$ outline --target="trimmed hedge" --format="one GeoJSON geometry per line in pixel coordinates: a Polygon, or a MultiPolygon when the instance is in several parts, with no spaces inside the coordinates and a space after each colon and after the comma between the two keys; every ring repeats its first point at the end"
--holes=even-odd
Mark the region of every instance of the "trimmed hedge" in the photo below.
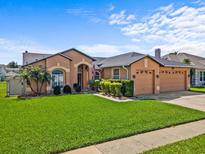
{"type": "Polygon", "coordinates": [[[65,85],[63,89],[63,93],[66,94],[71,94],[72,92],[71,87],[69,85],[65,85]]]}
{"type": "Polygon", "coordinates": [[[61,93],[61,87],[59,86],[55,86],[54,89],[53,93],[56,95],[60,95],[61,93]]]}
{"type": "Polygon", "coordinates": [[[100,89],[101,89],[103,93],[115,96],[123,96],[121,95],[128,97],[132,97],[133,95],[134,86],[134,82],[131,80],[119,80],[111,79],[109,80],[101,80],[99,86],[100,84],[100,89]]]}

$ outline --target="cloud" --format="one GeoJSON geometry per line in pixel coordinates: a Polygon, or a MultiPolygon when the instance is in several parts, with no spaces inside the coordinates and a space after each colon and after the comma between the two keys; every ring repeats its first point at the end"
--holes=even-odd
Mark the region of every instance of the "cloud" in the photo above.
{"type": "Polygon", "coordinates": [[[110,4],[108,8],[108,11],[113,11],[115,8],[116,7],[112,4],[110,4]]]}
{"type": "Polygon", "coordinates": [[[109,18],[109,24],[112,25],[124,25],[129,24],[133,21],[135,20],[135,15],[131,14],[127,15],[125,13],[127,12],[124,10],[120,11],[122,12],[112,14],[109,18]]]}
{"type": "Polygon", "coordinates": [[[197,0],[197,1],[192,2],[193,4],[204,5],[205,5],[205,2],[201,0],[197,0]]]}
{"type": "Polygon", "coordinates": [[[18,41],[12,40],[5,38],[0,38],[0,55],[1,63],[8,63],[10,61],[17,61],[20,65],[21,63],[22,57],[22,53],[27,50],[27,51],[31,52],[46,53],[53,53],[57,52],[57,50],[48,48],[44,46],[43,46],[38,43],[31,41],[30,41],[26,39],[19,39],[18,41]]]}
{"type": "Polygon", "coordinates": [[[168,5],[160,7],[156,9],[150,14],[142,17],[138,19],[127,21],[127,17],[131,15],[136,18],[136,16],[132,14],[127,14],[124,10],[119,13],[121,14],[114,14],[110,15],[116,20],[109,20],[110,24],[114,26],[115,25],[119,27],[122,34],[130,38],[134,42],[141,47],[142,44],[148,48],[149,50],[155,47],[161,47],[165,51],[177,50],[178,51],[188,52],[194,54],[205,56],[205,6],[199,5],[195,6],[181,5],[180,7],[173,4],[168,5]]]}
{"type": "Polygon", "coordinates": [[[66,13],[70,14],[71,15],[77,16],[89,19],[89,21],[96,23],[104,22],[104,19],[103,19],[99,17],[98,16],[96,12],[92,9],[76,8],[68,8],[70,9],[66,9],[66,13]]]}
{"type": "MultiPolygon", "coordinates": [[[[78,49],[83,51],[92,56],[95,56],[100,57],[98,56],[107,57],[117,55],[122,53],[134,51],[138,51],[139,50],[138,46],[132,45],[119,45],[103,44],[95,44],[93,45],[82,45],[78,46],[78,49]]],[[[141,51],[142,53],[142,50],[141,51]]]]}

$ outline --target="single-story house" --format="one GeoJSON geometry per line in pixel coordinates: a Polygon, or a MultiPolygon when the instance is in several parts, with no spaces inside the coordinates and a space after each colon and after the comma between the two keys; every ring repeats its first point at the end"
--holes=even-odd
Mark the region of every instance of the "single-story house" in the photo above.
{"type": "MultiPolygon", "coordinates": [[[[161,52],[158,48],[155,52],[155,56],[146,55],[134,52],[130,52],[123,54],[106,58],[104,57],[97,57],[93,58],[78,50],[73,48],[53,55],[29,53],[29,52],[23,53],[23,60],[24,66],[30,65],[37,66],[44,68],[51,74],[53,79],[51,85],[45,85],[43,91],[47,92],[52,90],[53,86],[58,85],[63,85],[68,84],[72,87],[74,83],[78,84],[84,89],[88,88],[88,81],[92,79],[129,79],[134,81],[134,95],[151,94],[158,94],[162,92],[174,91],[187,90],[190,86],[190,66],[182,63],[163,59],[160,56],[161,52]]],[[[30,90],[27,87],[26,91],[30,90]]]]}
{"type": "MultiPolygon", "coordinates": [[[[81,86],[82,89],[87,89],[88,87],[88,81],[92,79],[93,62],[95,59],[76,49],[73,48],[68,50],[54,54],[48,54],[30,53],[27,51],[23,53],[23,67],[30,65],[34,66],[38,66],[44,69],[51,74],[52,78],[51,84],[44,84],[42,91],[44,93],[50,93],[55,86],[57,85],[62,87],[65,85],[70,85],[72,88],[74,83],[76,83],[81,86]]],[[[29,87],[26,87],[26,89],[27,95],[30,91],[31,92],[29,87]]]]}
{"type": "Polygon", "coordinates": [[[170,53],[162,57],[163,59],[170,60],[178,62],[182,62],[183,63],[187,61],[189,62],[192,68],[190,73],[191,75],[191,85],[194,86],[205,86],[205,58],[203,57],[198,56],[186,53],[180,53],[176,52],[174,53],[170,53]]]}

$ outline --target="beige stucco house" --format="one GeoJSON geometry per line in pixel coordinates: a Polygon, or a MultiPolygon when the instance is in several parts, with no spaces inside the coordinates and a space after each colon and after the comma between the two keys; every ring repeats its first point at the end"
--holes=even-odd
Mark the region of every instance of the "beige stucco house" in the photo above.
{"type": "MultiPolygon", "coordinates": [[[[24,67],[30,65],[35,66],[39,66],[44,69],[51,74],[52,78],[52,80],[50,84],[45,84],[43,87],[42,91],[45,93],[49,93],[52,91],[53,87],[57,85],[60,86],[69,85],[72,87],[74,83],[75,83],[79,84],[82,88],[83,89],[87,89],[88,87],[88,81],[92,79],[92,64],[94,60],[95,59],[85,54],[78,50],[74,49],[70,49],[56,54],[50,55],[46,54],[30,53],[26,51],[23,55],[23,59],[24,67]]],[[[30,88],[28,87],[27,86],[26,91],[28,93],[30,92],[30,88]]]]}
{"type": "Polygon", "coordinates": [[[177,62],[164,59],[161,58],[161,50],[156,48],[155,52],[155,56],[151,56],[138,53],[134,52],[131,52],[111,57],[102,59],[103,58],[95,58],[98,59],[94,62],[97,67],[97,76],[106,79],[128,79],[134,81],[134,95],[153,94],[157,94],[165,92],[175,91],[179,91],[188,90],[190,86],[190,65],[187,65],[180,62],[177,62]]]}
{"type": "MultiPolygon", "coordinates": [[[[100,57],[93,58],[78,50],[74,49],[70,49],[56,54],[51,55],[45,54],[39,54],[31,53],[27,52],[23,53],[23,60],[24,66],[31,65],[35,66],[39,66],[47,70],[51,74],[53,79],[51,84],[44,85],[43,91],[47,93],[51,91],[53,86],[58,85],[62,86],[66,84],[71,86],[75,83],[79,84],[83,89],[88,89],[88,81],[92,79],[129,79],[134,81],[134,95],[151,94],[158,94],[162,92],[174,91],[187,90],[190,86],[190,66],[177,62],[166,60],[161,58],[159,49],[155,51],[155,57],[134,52],[130,52],[123,54],[111,57],[106,58],[100,57]]],[[[26,92],[29,92],[29,88],[27,88],[26,92]]]]}

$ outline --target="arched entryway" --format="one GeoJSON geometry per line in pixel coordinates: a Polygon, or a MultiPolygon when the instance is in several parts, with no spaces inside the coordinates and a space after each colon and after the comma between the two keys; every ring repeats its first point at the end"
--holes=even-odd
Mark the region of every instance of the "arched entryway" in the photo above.
{"type": "Polygon", "coordinates": [[[80,89],[84,89],[88,88],[89,73],[89,66],[85,64],[80,64],[77,69],[77,81],[78,85],[82,88],[80,89]]]}
{"type": "Polygon", "coordinates": [[[52,71],[52,87],[55,88],[53,87],[58,86],[63,87],[64,85],[64,71],[60,69],[56,69],[52,71]]]}

